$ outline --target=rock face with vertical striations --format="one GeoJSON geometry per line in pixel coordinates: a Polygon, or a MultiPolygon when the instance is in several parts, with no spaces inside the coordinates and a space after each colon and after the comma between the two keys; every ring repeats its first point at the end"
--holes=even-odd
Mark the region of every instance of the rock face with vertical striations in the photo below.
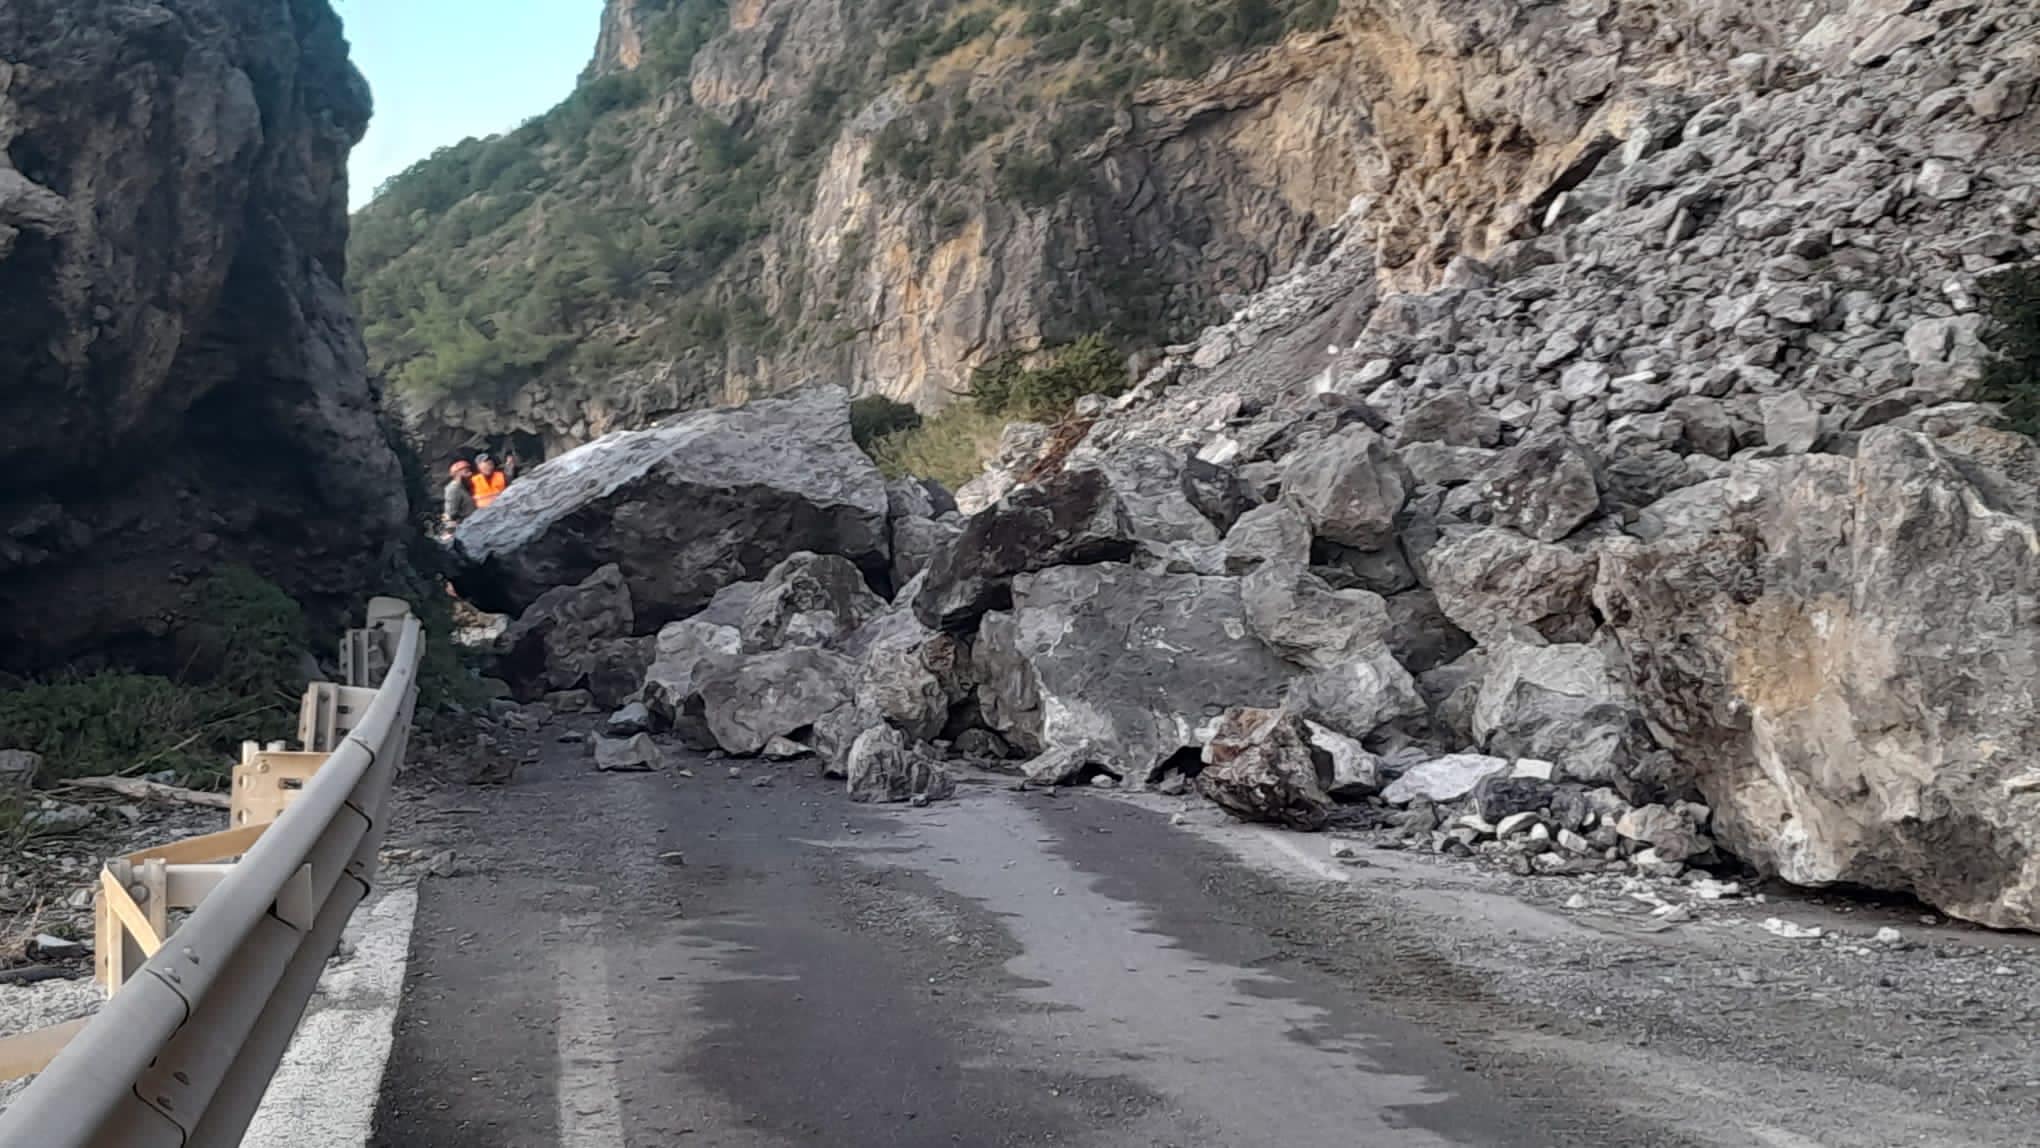
{"type": "Polygon", "coordinates": [[[196,575],[227,561],[254,567],[335,624],[392,575],[408,511],[403,476],[378,414],[360,337],[345,292],[346,158],[368,123],[369,91],[349,62],[339,22],[324,0],[193,0],[175,5],[12,0],[0,4],[0,382],[0,670],[36,672],[88,652],[174,671],[165,638],[191,610],[196,575]]]}

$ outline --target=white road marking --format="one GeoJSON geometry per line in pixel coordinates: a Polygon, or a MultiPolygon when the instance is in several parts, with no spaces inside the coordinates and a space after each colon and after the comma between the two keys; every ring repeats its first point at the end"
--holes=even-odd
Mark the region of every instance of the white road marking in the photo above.
{"type": "Polygon", "coordinates": [[[358,1148],[367,1143],[391,1046],[417,905],[416,889],[395,887],[358,910],[345,933],[345,959],[329,967],[242,1143],[244,1148],[358,1148]]]}
{"type": "Polygon", "coordinates": [[[617,1028],[610,1006],[608,958],[602,940],[602,918],[592,913],[563,917],[564,938],[554,947],[557,997],[558,1124],[562,1148],[624,1148],[622,1105],[617,1075],[617,1028]]]}

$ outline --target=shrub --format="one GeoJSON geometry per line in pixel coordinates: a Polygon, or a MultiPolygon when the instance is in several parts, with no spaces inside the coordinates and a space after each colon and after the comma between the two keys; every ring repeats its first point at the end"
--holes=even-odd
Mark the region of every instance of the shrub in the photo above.
{"type": "Polygon", "coordinates": [[[1979,399],[2001,404],[2006,427],[2030,435],[2040,434],[2040,264],[2030,264],[1994,275],[1980,284],[1987,321],[1982,337],[1991,354],[1975,390],[1979,399]]]}
{"type": "Polygon", "coordinates": [[[232,745],[258,735],[257,727],[278,708],[274,699],[241,699],[223,691],[181,684],[163,676],[106,671],[64,678],[0,692],[0,743],[44,754],[46,771],[58,778],[172,769],[188,780],[217,779],[232,769],[232,745]]]}
{"type": "Polygon", "coordinates": [[[215,781],[229,773],[239,741],[284,739],[292,732],[304,681],[300,666],[306,650],[304,620],[298,604],[276,586],[245,567],[227,566],[215,571],[204,584],[198,614],[173,635],[181,663],[177,677],[110,670],[55,678],[0,692],[0,746],[28,749],[45,755],[47,767],[55,777],[174,770],[188,780],[215,781]]]}
{"type": "Polygon", "coordinates": [[[922,425],[923,420],[919,411],[910,404],[902,403],[883,395],[873,394],[854,399],[850,405],[851,432],[856,443],[868,451],[878,437],[916,428],[922,425]]]}
{"type": "Polygon", "coordinates": [[[968,391],[973,405],[988,413],[1038,419],[1060,416],[1079,398],[1089,394],[1117,395],[1126,389],[1130,381],[1119,355],[1105,338],[1094,333],[1050,353],[1041,367],[1026,367],[1018,355],[1007,355],[975,371],[968,391]]]}
{"type": "Polygon", "coordinates": [[[983,411],[968,403],[957,403],[930,417],[916,427],[878,436],[867,450],[887,477],[919,476],[936,479],[953,489],[978,476],[996,449],[1007,419],[1004,415],[983,411]]]}
{"type": "Polygon", "coordinates": [[[1051,154],[1012,151],[1001,157],[997,172],[997,185],[1003,195],[1027,205],[1039,207],[1052,204],[1077,185],[1080,178],[1076,169],[1051,154]]]}

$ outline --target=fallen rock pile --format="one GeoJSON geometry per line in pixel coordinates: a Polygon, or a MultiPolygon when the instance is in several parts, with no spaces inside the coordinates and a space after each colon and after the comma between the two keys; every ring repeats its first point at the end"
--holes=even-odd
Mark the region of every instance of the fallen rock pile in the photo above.
{"type": "MultiPolygon", "coordinates": [[[[1399,818],[1435,845],[1505,851],[1543,827],[1529,865],[1683,864],[1717,849],[1798,884],[1846,883],[1917,895],[1956,915],[1993,925],[2040,928],[2040,713],[2035,710],[2040,456],[2030,439],[1989,429],[1996,412],[1968,396],[1984,354],[1978,297],[1992,275],[2040,255],[2039,10],[1998,0],[1959,3],[1814,5],[1776,29],[1783,47],[1663,90],[1612,72],[1624,106],[1546,187],[1527,187],[1484,247],[1461,249],[1423,291],[1377,292],[1416,277],[1378,245],[1384,230],[1362,201],[1311,260],[1194,343],[1176,348],[1094,426],[1065,466],[1103,470],[1159,453],[1228,470],[1255,502],[1215,547],[1148,534],[1135,561],[1178,578],[1239,575],[1243,526],[1293,512],[1307,526],[1307,560],[1271,559],[1244,576],[1240,627],[1287,661],[1351,687],[1366,663],[1369,708],[1331,706],[1315,687],[1292,680],[1280,704],[1366,742],[1401,797],[1432,769],[1450,789],[1480,766],[1437,758],[1475,753],[1501,762],[1551,761],[1555,781],[1624,804],[1576,818],[1547,803],[1508,834],[1489,811],[1416,795],[1399,818]],[[1346,658],[1342,673],[1317,662],[1374,639],[1395,664],[1346,658]],[[1422,705],[1405,708],[1400,668],[1422,705]]],[[[1064,696],[1040,708],[1096,708],[1095,700],[1064,696]]],[[[1622,58],[1658,50],[1630,40],[1622,58]]]]}
{"type": "MultiPolygon", "coordinates": [[[[797,742],[864,796],[937,797],[944,755],[1014,760],[1032,781],[1193,788],[1235,816],[1304,828],[1381,821],[1434,850],[1499,854],[1523,872],[1661,874],[1728,855],[1804,885],[1840,882],[1917,894],[1953,914],[1996,925],[2040,927],[2040,715],[2031,686],[2040,672],[2040,450],[1965,396],[1981,357],[1978,282],[2040,252],[2040,102],[2033,99],[2040,11],[2001,0],[1943,4],[1812,6],[1778,49],[1660,89],[1611,66],[1622,96],[1571,157],[1414,292],[1422,272],[1383,249],[1366,201],[1294,272],[1195,343],[1172,349],[1126,397],[1086,400],[1061,428],[1019,428],[960,502],[923,483],[885,483],[849,441],[844,393],[826,388],[605,440],[549,463],[461,531],[470,586],[523,608],[582,578],[629,588],[630,621],[598,636],[569,621],[519,620],[550,661],[522,690],[581,688],[616,699],[597,676],[650,646],[641,699],[652,722],[733,754],[797,742]]],[[[1613,25],[1608,34],[1641,60],[1660,49],[1613,25]]]]}

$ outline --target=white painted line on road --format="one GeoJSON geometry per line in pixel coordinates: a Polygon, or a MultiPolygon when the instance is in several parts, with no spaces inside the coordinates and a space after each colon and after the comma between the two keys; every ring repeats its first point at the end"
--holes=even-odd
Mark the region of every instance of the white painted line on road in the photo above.
{"type": "Polygon", "coordinates": [[[617,1075],[617,1030],[610,1006],[608,961],[602,938],[602,917],[592,914],[565,916],[561,923],[566,936],[554,947],[557,997],[558,1124],[562,1148],[624,1148],[622,1105],[617,1075]]]}
{"type": "Polygon", "coordinates": [[[367,1143],[391,1047],[417,905],[416,889],[396,887],[361,908],[348,926],[342,951],[347,956],[327,969],[244,1141],[243,1148],[360,1148],[367,1143]]]}

